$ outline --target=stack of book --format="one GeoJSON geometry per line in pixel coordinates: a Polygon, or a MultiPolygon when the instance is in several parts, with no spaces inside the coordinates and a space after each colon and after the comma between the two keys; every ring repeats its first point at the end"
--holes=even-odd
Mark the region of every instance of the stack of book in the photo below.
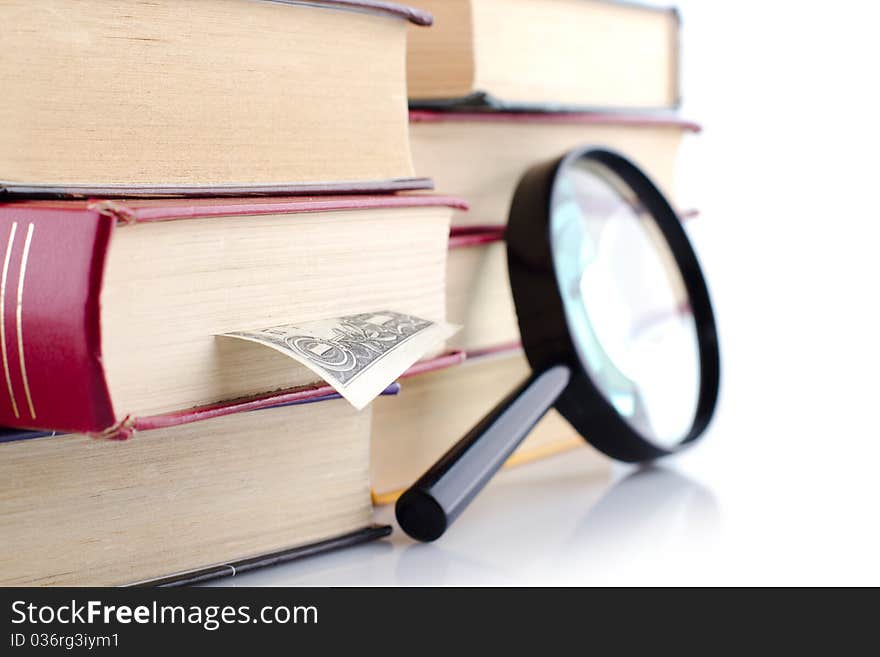
{"type": "MultiPolygon", "coordinates": [[[[528,166],[590,141],[624,151],[671,192],[675,155],[683,133],[697,129],[666,111],[677,103],[678,19],[674,12],[585,0],[414,0],[415,8],[368,0],[201,0],[197,2],[114,0],[8,0],[0,4],[4,26],[0,118],[0,426],[0,510],[0,585],[104,585],[195,582],[387,535],[389,528],[373,525],[373,502],[390,501],[527,374],[508,285],[503,238],[507,207],[517,180],[528,166]],[[461,332],[429,352],[360,412],[314,371],[271,349],[218,335],[388,312],[462,325],[461,332]]],[[[512,460],[521,461],[586,444],[559,415],[551,411],[512,460]]],[[[608,461],[591,450],[594,473],[608,472],[608,461]]]]}
{"type": "MultiPolygon", "coordinates": [[[[529,372],[519,345],[518,327],[507,278],[504,226],[515,185],[530,166],[550,160],[575,147],[592,144],[616,149],[640,165],[665,193],[673,199],[676,157],[685,134],[699,131],[699,126],[679,118],[679,15],[675,9],[643,6],[630,3],[583,0],[413,0],[413,4],[434,14],[434,27],[425,31],[411,29],[408,48],[408,90],[410,97],[410,137],[416,173],[433,176],[439,188],[468,200],[470,211],[454,213],[447,270],[447,313],[450,320],[465,327],[451,342],[468,355],[465,363],[447,370],[424,374],[406,382],[401,398],[376,401],[373,441],[373,486],[376,501],[390,502],[529,372]]],[[[575,448],[588,450],[582,437],[555,411],[549,412],[511,459],[517,463],[575,448]]],[[[607,472],[607,462],[596,452],[592,461],[596,472],[607,472]]]]}
{"type": "MultiPolygon", "coordinates": [[[[0,434],[0,585],[92,585],[196,581],[384,535],[390,528],[373,526],[370,487],[371,408],[357,411],[311,370],[275,351],[218,335],[390,310],[440,322],[445,318],[445,264],[451,214],[465,205],[453,197],[399,194],[432,184],[414,176],[409,144],[405,62],[408,24],[424,29],[432,19],[426,12],[378,1],[273,2],[244,0],[62,1],[11,0],[0,5],[4,25],[0,114],[0,259],[0,424],[11,428],[0,434]]],[[[438,346],[418,368],[444,363],[443,346],[438,346]]]]}

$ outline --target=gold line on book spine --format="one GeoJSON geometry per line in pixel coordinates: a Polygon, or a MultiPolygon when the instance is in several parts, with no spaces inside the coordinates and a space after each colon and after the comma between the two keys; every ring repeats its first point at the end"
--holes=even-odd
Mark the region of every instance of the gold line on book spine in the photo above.
{"type": "Polygon", "coordinates": [[[6,288],[8,269],[13,245],[17,228],[17,222],[13,222],[11,226],[2,272],[2,279],[0,279],[0,343],[2,343],[2,358],[6,382],[14,414],[16,418],[20,417],[12,385],[8,361],[5,328],[5,312],[6,288]]]}
{"type": "Polygon", "coordinates": [[[34,230],[34,223],[29,223],[22,256],[17,294],[16,320],[19,358],[22,379],[30,414],[32,419],[36,418],[26,371],[23,347],[22,322],[22,305],[23,291],[28,257],[34,230]]]}

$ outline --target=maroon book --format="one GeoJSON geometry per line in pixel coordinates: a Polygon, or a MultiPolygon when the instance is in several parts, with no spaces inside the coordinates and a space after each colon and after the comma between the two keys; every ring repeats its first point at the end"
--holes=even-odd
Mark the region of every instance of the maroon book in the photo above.
{"type": "MultiPolygon", "coordinates": [[[[298,197],[281,198],[148,200],[121,202],[35,201],[0,204],[0,257],[4,258],[0,275],[0,426],[93,433],[124,437],[134,430],[180,423],[234,410],[245,410],[333,393],[327,386],[264,395],[255,399],[151,417],[135,416],[127,409],[114,408],[110,384],[106,376],[102,290],[106,287],[105,272],[109,252],[118,232],[162,222],[211,218],[211,224],[243,216],[258,222],[261,215],[271,215],[271,221],[315,221],[315,214],[328,211],[465,207],[457,198],[426,195],[386,196],[298,197]]],[[[441,240],[433,240],[433,232],[422,237],[423,247],[444,250],[448,218],[434,220],[441,240]]],[[[385,253],[390,241],[362,251],[365,260],[385,253]]],[[[315,267],[303,263],[303,271],[309,275],[315,267]]],[[[408,216],[397,215],[399,223],[408,221],[408,216]]],[[[235,376],[232,371],[217,376],[235,376]]]]}

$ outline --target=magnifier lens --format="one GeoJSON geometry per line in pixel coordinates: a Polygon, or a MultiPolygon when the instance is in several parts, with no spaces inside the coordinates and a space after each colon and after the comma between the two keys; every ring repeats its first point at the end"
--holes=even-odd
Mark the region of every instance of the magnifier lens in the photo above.
{"type": "Polygon", "coordinates": [[[635,194],[615,172],[597,160],[581,158],[573,160],[558,173],[551,201],[550,236],[555,272],[571,337],[584,368],[599,391],[633,429],[662,448],[677,446],[689,431],[695,419],[700,388],[700,358],[697,327],[685,284],[672,252],[652,215],[641,206],[635,194]]]}

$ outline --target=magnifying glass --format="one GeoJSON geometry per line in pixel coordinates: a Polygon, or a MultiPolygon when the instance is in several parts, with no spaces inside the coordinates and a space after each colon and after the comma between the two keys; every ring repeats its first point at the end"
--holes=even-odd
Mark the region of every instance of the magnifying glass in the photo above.
{"type": "Polygon", "coordinates": [[[697,259],[677,216],[662,194],[638,167],[617,152],[591,147],[573,150],[560,159],[531,168],[521,179],[512,202],[506,236],[509,275],[524,351],[534,373],[506,397],[399,498],[396,505],[397,522],[408,535],[420,541],[434,541],[442,535],[550,408],[554,406],[589,443],[611,457],[626,462],[644,462],[670,454],[695,441],[705,430],[713,414],[718,394],[720,364],[717,336],[709,294],[697,259]]]}

